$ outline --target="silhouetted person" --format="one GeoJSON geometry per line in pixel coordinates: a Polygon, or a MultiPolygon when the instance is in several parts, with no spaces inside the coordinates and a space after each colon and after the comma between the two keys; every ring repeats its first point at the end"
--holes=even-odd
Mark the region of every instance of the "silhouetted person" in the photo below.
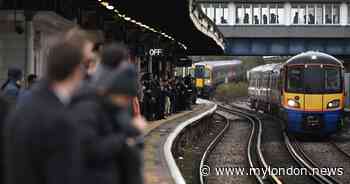
{"type": "Polygon", "coordinates": [[[254,18],[254,24],[259,24],[259,20],[257,15],[255,15],[254,18]]]}
{"type": "Polygon", "coordinates": [[[332,21],[329,15],[327,13],[325,16],[325,23],[327,24],[331,24],[332,22],[332,21]]]}
{"type": "Polygon", "coordinates": [[[221,16],[221,24],[227,24],[227,20],[223,17],[225,16],[221,16]]]}
{"type": "Polygon", "coordinates": [[[298,24],[299,22],[299,13],[297,12],[296,11],[293,19],[293,24],[298,24]]]}
{"type": "Polygon", "coordinates": [[[249,14],[247,13],[245,13],[244,18],[244,24],[248,24],[249,22],[249,14]]]}
{"type": "Polygon", "coordinates": [[[266,14],[264,14],[263,17],[263,24],[267,24],[268,22],[268,18],[266,14]]]}

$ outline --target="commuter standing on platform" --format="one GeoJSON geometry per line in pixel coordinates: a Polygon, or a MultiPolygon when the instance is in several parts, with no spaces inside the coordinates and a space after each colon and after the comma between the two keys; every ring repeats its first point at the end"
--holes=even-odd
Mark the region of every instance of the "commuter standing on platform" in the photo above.
{"type": "Polygon", "coordinates": [[[4,96],[6,98],[12,103],[14,104],[16,102],[17,98],[20,93],[21,88],[20,81],[22,77],[22,72],[19,68],[13,67],[8,70],[8,78],[6,82],[2,85],[1,89],[2,93],[4,96]]]}
{"type": "Polygon", "coordinates": [[[9,118],[4,127],[5,171],[5,184],[75,184],[80,183],[81,154],[80,149],[79,136],[76,124],[72,122],[70,117],[67,112],[67,107],[73,94],[80,84],[85,74],[82,65],[82,63],[90,58],[86,58],[92,50],[93,44],[88,40],[88,36],[84,31],[77,29],[69,30],[65,35],[59,35],[62,41],[58,41],[50,50],[47,60],[46,76],[32,91],[25,102],[17,106],[15,110],[9,116],[9,118]]]}
{"type": "Polygon", "coordinates": [[[133,139],[141,134],[137,127],[144,126],[144,122],[138,117],[133,118],[129,110],[130,104],[136,96],[137,93],[137,75],[129,74],[125,75],[125,70],[129,71],[125,65],[129,57],[127,48],[122,44],[114,43],[104,47],[101,56],[101,61],[97,66],[96,72],[91,79],[92,84],[84,87],[74,98],[72,104],[72,108],[73,114],[80,114],[74,118],[81,129],[82,141],[82,147],[85,157],[83,158],[84,166],[83,175],[84,183],[96,184],[101,183],[107,184],[111,183],[123,183],[127,184],[133,181],[142,181],[141,173],[137,172],[142,168],[140,162],[140,157],[136,157],[141,152],[127,146],[127,141],[133,139]],[[131,90],[136,92],[131,94],[129,93],[131,90]],[[131,167],[124,166],[129,164],[131,167]],[[131,179],[130,175],[134,176],[131,179]],[[108,85],[115,85],[111,87],[108,85]]]}

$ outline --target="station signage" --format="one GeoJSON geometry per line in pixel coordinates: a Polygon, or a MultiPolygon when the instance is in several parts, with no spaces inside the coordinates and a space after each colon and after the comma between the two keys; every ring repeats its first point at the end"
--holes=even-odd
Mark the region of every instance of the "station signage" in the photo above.
{"type": "Polygon", "coordinates": [[[150,49],[149,51],[149,55],[152,56],[161,56],[163,53],[163,49],[150,49]]]}

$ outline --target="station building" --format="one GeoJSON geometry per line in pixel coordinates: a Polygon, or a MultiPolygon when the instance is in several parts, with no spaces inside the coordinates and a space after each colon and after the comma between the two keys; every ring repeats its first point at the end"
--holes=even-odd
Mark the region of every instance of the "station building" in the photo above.
{"type": "Polygon", "coordinates": [[[350,54],[350,0],[248,0],[244,1],[240,0],[200,0],[196,2],[199,3],[204,13],[217,25],[225,38],[226,48],[226,53],[230,55],[293,55],[310,50],[322,51],[343,58],[349,58],[350,54]]]}

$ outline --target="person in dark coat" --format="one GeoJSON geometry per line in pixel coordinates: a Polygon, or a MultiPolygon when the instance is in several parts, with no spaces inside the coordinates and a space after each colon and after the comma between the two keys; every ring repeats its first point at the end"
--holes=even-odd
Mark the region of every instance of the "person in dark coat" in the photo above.
{"type": "Polygon", "coordinates": [[[105,81],[102,81],[93,88],[85,89],[84,92],[76,96],[72,103],[72,113],[78,115],[75,119],[79,126],[81,131],[82,141],[82,146],[84,157],[83,183],[94,184],[116,184],[120,183],[127,184],[142,184],[142,163],[136,145],[141,142],[136,138],[142,133],[135,127],[140,127],[133,123],[132,118],[128,112],[129,101],[137,95],[137,75],[135,70],[128,67],[109,74],[105,77],[105,81]]]}
{"type": "MultiPolygon", "coordinates": [[[[81,82],[85,75],[81,66],[83,61],[88,59],[85,54],[92,50],[93,44],[83,37],[78,41],[72,42],[64,40],[57,43],[51,48],[47,60],[46,78],[32,89],[31,93],[21,105],[16,106],[16,108],[10,115],[4,126],[5,172],[5,184],[74,184],[81,183],[81,158],[79,134],[76,124],[71,121],[71,118],[67,112],[67,107],[73,94],[81,82]]],[[[84,34],[82,30],[81,32],[75,34],[84,34]]]]}
{"type": "MultiPolygon", "coordinates": [[[[0,120],[1,132],[4,124],[4,122],[8,114],[9,110],[10,107],[8,102],[7,101],[4,97],[0,96],[0,120]]],[[[3,181],[3,174],[4,162],[3,157],[4,159],[3,150],[3,141],[4,140],[0,139],[0,168],[0,180],[3,181]]]]}
{"type": "Polygon", "coordinates": [[[11,103],[15,103],[18,96],[19,96],[21,87],[19,83],[22,77],[22,72],[19,68],[13,67],[8,70],[8,78],[1,88],[2,93],[6,99],[7,98],[11,103]]]}

